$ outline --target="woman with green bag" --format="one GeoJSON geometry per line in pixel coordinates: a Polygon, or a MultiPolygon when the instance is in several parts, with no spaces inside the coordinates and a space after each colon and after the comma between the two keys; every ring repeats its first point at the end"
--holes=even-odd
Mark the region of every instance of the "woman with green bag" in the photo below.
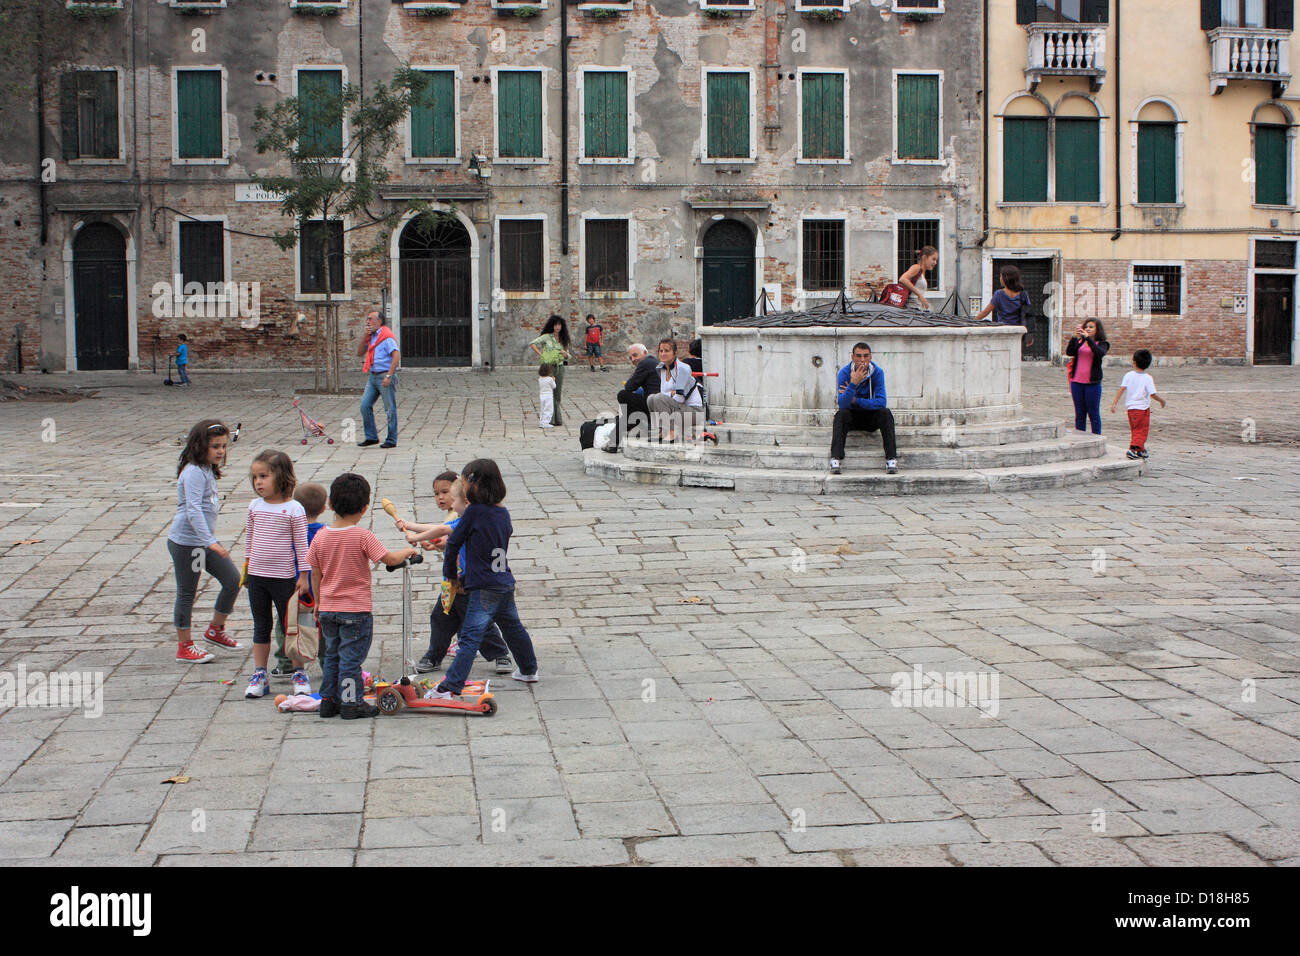
{"type": "Polygon", "coordinates": [[[561,396],[564,377],[564,367],[569,357],[568,349],[570,341],[566,322],[562,316],[553,313],[549,318],[540,335],[528,344],[538,356],[539,362],[553,366],[556,383],[554,394],[554,408],[552,424],[558,426],[562,425],[561,412],[561,396]]]}

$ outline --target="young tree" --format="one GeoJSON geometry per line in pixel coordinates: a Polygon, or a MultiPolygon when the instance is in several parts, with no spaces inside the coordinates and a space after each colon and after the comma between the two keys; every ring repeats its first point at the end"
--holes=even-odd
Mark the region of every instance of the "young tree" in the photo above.
{"type": "Polygon", "coordinates": [[[358,261],[381,253],[385,236],[408,210],[415,209],[422,219],[438,217],[424,202],[410,201],[376,214],[371,207],[379,200],[378,187],[390,178],[385,160],[398,144],[400,129],[413,100],[424,92],[428,79],[420,72],[403,66],[389,83],[377,83],[368,95],[355,85],[342,85],[335,91],[322,84],[304,85],[300,76],[299,95],[256,108],[253,129],[258,134],[257,153],[277,155],[287,162],[289,174],[253,174],[253,181],[281,197],[281,212],[292,224],[273,238],[278,247],[287,251],[305,241],[325,279],[325,301],[316,307],[318,372],[323,365],[326,391],[337,392],[340,384],[338,303],[332,300],[344,260],[358,261]],[[332,220],[352,219],[348,233],[381,227],[373,244],[346,251],[341,232],[330,225],[332,220]]]}

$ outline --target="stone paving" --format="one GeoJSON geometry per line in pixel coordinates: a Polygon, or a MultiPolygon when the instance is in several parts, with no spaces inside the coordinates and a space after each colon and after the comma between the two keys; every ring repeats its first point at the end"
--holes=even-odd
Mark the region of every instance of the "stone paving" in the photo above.
{"type": "MultiPolygon", "coordinates": [[[[102,716],[69,707],[12,706],[0,713],[0,856],[17,862],[163,865],[301,863],[374,865],[448,861],[497,864],[1114,865],[1300,863],[1300,372],[1291,368],[1156,368],[1169,409],[1155,412],[1147,476],[1057,492],[892,499],[779,497],[610,483],[583,475],[576,426],[607,404],[620,376],[572,368],[565,385],[565,429],[537,428],[535,372],[404,371],[401,444],[390,452],[317,442],[302,448],[290,399],[312,376],[195,374],[191,390],[161,388],[158,375],[26,376],[31,383],[102,385],[97,397],[79,402],[0,404],[0,675],[85,671],[104,675],[102,716]],[[244,701],[249,651],[190,668],[173,663],[172,582],[164,540],[173,512],[176,438],[206,414],[244,423],[226,478],[219,532],[229,546],[242,531],[248,460],[266,445],[290,450],[302,481],[358,470],[405,511],[432,518],[431,476],[482,453],[502,462],[516,534],[511,550],[521,613],[540,651],[540,684],[500,684],[498,716],[408,715],[347,723],[276,713],[270,700],[244,701]],[[996,698],[932,695],[893,707],[892,691],[916,669],[998,678],[996,698]]],[[[377,640],[367,667],[392,671],[400,643],[399,577],[375,573],[377,640]]],[[[1026,408],[1036,417],[1069,415],[1063,369],[1038,366],[1025,371],[1026,408]]],[[[339,433],[358,397],[305,397],[306,409],[339,433]]],[[[414,573],[417,619],[426,619],[437,581],[431,565],[414,573]]],[[[1112,441],[1128,439],[1122,411],[1105,419],[1112,441]]],[[[252,629],[242,599],[231,625],[245,639],[252,629]]],[[[202,622],[216,591],[205,585],[195,615],[202,622]]],[[[382,512],[375,530],[398,543],[382,512]]]]}

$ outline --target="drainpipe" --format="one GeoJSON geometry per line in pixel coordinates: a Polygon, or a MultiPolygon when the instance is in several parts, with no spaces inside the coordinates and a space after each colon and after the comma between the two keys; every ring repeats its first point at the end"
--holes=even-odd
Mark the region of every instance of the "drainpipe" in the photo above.
{"type": "Polygon", "coordinates": [[[982,248],[990,235],[989,210],[989,115],[991,108],[989,85],[989,52],[990,48],[989,33],[989,3],[985,2],[983,6],[982,94],[983,98],[983,142],[982,146],[984,174],[982,178],[982,234],[976,245],[982,248]]]}
{"type": "Polygon", "coordinates": [[[35,166],[39,197],[40,227],[40,245],[45,246],[48,240],[48,184],[44,181],[43,164],[46,157],[46,129],[44,85],[46,80],[44,49],[45,25],[45,5],[40,3],[37,7],[37,26],[38,34],[43,40],[36,42],[37,153],[35,166]]]}
{"type": "Polygon", "coordinates": [[[567,0],[560,0],[559,6],[560,10],[561,104],[562,121],[561,128],[561,174],[560,189],[561,211],[561,250],[563,255],[567,257],[570,249],[569,236],[569,192],[568,161],[569,97],[568,93],[569,81],[568,52],[569,38],[568,33],[567,0]]]}
{"type": "Polygon", "coordinates": [[[1120,0],[1115,0],[1115,28],[1114,32],[1115,60],[1114,92],[1115,98],[1115,118],[1114,125],[1115,157],[1114,161],[1115,179],[1116,231],[1111,237],[1112,243],[1121,237],[1123,230],[1123,211],[1121,169],[1122,130],[1124,125],[1121,112],[1121,8],[1120,0]]]}

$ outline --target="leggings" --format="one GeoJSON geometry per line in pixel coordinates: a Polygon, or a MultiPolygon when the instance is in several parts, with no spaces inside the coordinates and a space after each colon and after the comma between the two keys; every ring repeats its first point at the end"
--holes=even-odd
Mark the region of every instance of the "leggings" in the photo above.
{"type": "Polygon", "coordinates": [[[1100,403],[1102,392],[1101,384],[1085,384],[1071,381],[1070,386],[1075,409],[1075,428],[1079,431],[1085,431],[1085,420],[1091,422],[1091,429],[1094,434],[1101,435],[1100,403]]]}
{"type": "Polygon", "coordinates": [[[278,615],[282,627],[285,626],[288,599],[294,594],[297,578],[273,578],[249,574],[246,583],[254,625],[253,644],[269,644],[272,630],[272,606],[278,615]]]}
{"type": "Polygon", "coordinates": [[[191,615],[201,574],[204,569],[221,583],[221,589],[215,604],[215,613],[228,614],[233,610],[239,587],[240,573],[231,560],[216,553],[210,548],[181,545],[168,539],[167,546],[173,561],[177,592],[174,606],[173,619],[176,629],[187,630],[191,627],[191,615]]]}

